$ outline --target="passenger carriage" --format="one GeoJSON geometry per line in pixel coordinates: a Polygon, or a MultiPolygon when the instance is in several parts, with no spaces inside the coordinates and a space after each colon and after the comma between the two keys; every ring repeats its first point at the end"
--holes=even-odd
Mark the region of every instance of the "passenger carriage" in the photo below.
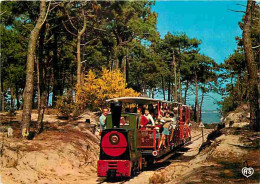
{"type": "Polygon", "coordinates": [[[108,100],[111,108],[111,113],[107,115],[106,124],[106,129],[101,132],[100,152],[100,156],[98,163],[97,173],[99,177],[130,177],[141,170],[146,166],[153,163],[164,155],[191,140],[191,132],[189,124],[190,122],[190,107],[179,103],[165,101],[141,97],[123,97],[121,98],[116,98],[108,100]],[[135,109],[139,106],[143,106],[145,105],[149,108],[153,107],[153,111],[155,112],[154,117],[157,119],[162,107],[166,107],[168,111],[175,112],[175,116],[177,120],[175,128],[171,128],[169,136],[167,136],[166,144],[166,148],[159,148],[158,129],[162,129],[162,125],[156,123],[155,127],[147,125],[145,129],[141,129],[140,126],[142,119],[141,115],[140,115],[135,112],[130,112],[128,107],[135,109]]]}

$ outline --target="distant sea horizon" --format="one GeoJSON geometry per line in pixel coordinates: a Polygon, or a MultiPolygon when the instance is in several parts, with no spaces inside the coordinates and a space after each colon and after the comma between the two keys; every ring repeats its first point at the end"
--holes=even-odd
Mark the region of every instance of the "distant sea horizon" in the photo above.
{"type": "Polygon", "coordinates": [[[209,110],[205,111],[202,111],[202,122],[208,124],[217,123],[221,122],[221,114],[216,110],[209,110]]]}

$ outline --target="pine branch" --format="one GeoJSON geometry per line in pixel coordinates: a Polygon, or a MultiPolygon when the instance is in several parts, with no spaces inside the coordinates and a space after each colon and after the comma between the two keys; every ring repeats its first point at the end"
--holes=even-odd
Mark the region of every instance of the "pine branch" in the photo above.
{"type": "Polygon", "coordinates": [[[252,47],[252,49],[254,49],[260,47],[260,45],[252,47]]]}
{"type": "Polygon", "coordinates": [[[241,6],[245,7],[247,6],[239,3],[235,4],[241,6]]]}
{"type": "Polygon", "coordinates": [[[7,12],[5,11],[3,12],[1,12],[0,15],[1,16],[7,12]]]}
{"type": "Polygon", "coordinates": [[[49,11],[51,3],[51,2],[50,0],[47,10],[46,15],[41,25],[42,26],[45,22],[47,18],[49,11]]]}
{"type": "Polygon", "coordinates": [[[62,19],[62,23],[66,30],[71,34],[75,36],[77,36],[77,35],[71,32],[66,26],[63,20],[62,19]]]}
{"type": "Polygon", "coordinates": [[[68,13],[66,10],[66,12],[67,16],[72,27],[77,31],[79,30],[74,26],[74,24],[72,22],[71,18],[68,13]]]}
{"type": "Polygon", "coordinates": [[[92,42],[93,41],[97,40],[97,38],[95,38],[83,44],[80,44],[84,46],[92,42]]]}
{"type": "Polygon", "coordinates": [[[228,9],[230,11],[242,13],[247,13],[244,11],[236,10],[228,9]]]}

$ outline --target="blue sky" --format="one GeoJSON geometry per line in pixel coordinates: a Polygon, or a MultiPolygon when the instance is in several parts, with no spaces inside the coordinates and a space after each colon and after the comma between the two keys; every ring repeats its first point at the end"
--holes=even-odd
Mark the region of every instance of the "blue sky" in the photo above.
{"type": "MultiPolygon", "coordinates": [[[[237,23],[241,21],[243,14],[231,11],[228,9],[237,10],[245,10],[245,7],[237,5],[237,3],[246,5],[246,1],[156,1],[155,6],[152,7],[152,10],[158,13],[157,28],[162,38],[167,32],[176,33],[186,33],[190,38],[194,37],[202,41],[200,48],[202,53],[214,59],[218,63],[222,63],[236,48],[235,36],[242,36],[242,32],[237,23]]],[[[212,98],[206,98],[203,107],[206,110],[214,110],[218,107],[212,98]]],[[[208,94],[213,97],[220,100],[221,96],[214,94],[208,94]]],[[[193,104],[194,99],[191,95],[190,99],[190,103],[193,104]]]]}

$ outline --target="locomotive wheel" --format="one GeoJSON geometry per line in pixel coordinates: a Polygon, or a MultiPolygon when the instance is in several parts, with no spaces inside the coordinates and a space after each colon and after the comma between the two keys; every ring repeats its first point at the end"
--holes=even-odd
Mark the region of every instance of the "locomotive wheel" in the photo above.
{"type": "Polygon", "coordinates": [[[107,179],[110,180],[114,180],[116,177],[116,173],[114,172],[109,172],[107,176],[107,179]]]}
{"type": "Polygon", "coordinates": [[[140,171],[145,170],[143,169],[147,166],[146,162],[146,159],[144,157],[140,157],[139,160],[138,165],[139,163],[139,169],[140,171]]]}
{"type": "Polygon", "coordinates": [[[143,168],[143,158],[141,156],[139,159],[138,165],[139,163],[139,170],[140,172],[143,168]]]}
{"type": "Polygon", "coordinates": [[[136,176],[139,171],[139,166],[138,162],[135,162],[134,161],[133,166],[131,170],[131,177],[132,177],[136,176]]]}
{"type": "Polygon", "coordinates": [[[149,167],[153,165],[154,163],[154,159],[152,157],[148,157],[147,160],[147,167],[149,167]]]}

